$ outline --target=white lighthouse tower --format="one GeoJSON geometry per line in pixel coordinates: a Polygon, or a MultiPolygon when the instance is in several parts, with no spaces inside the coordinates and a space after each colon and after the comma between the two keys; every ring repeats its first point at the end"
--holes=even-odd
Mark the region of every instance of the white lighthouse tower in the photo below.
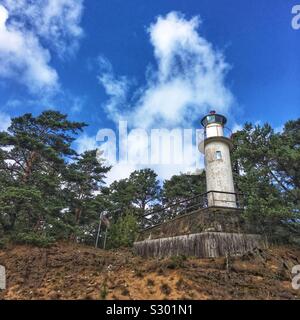
{"type": "MultiPolygon", "coordinates": [[[[212,111],[200,121],[205,130],[205,134],[198,147],[205,157],[205,162],[207,189],[207,196],[204,203],[200,201],[196,203],[189,198],[182,203],[186,204],[184,212],[190,214],[181,214],[183,206],[178,206],[178,213],[175,218],[157,225],[148,227],[141,232],[138,239],[134,244],[135,252],[145,257],[162,257],[183,254],[187,256],[195,256],[201,258],[215,258],[215,257],[240,255],[260,247],[265,248],[261,235],[248,233],[249,227],[245,222],[241,213],[243,209],[235,192],[230,155],[233,145],[231,139],[224,134],[224,130],[227,120],[224,116],[212,111]]],[[[164,208],[163,212],[168,213],[170,206],[164,208]]],[[[175,205],[171,205],[172,211],[175,205]]],[[[153,212],[147,214],[153,216],[153,212]]]]}
{"type": "Polygon", "coordinates": [[[204,154],[205,160],[206,179],[208,196],[208,206],[233,207],[237,207],[237,201],[234,187],[230,153],[231,148],[232,150],[232,143],[230,139],[224,136],[224,127],[227,121],[227,119],[222,115],[218,114],[214,111],[212,111],[202,119],[201,122],[205,130],[204,139],[199,145],[199,150],[204,154]]]}

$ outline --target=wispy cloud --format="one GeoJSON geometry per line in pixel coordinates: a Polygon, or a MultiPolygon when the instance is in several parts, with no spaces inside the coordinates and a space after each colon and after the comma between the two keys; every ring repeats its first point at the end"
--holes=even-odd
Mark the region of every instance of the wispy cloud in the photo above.
{"type": "Polygon", "coordinates": [[[243,130],[243,125],[237,123],[234,123],[233,127],[232,125],[232,133],[235,133],[239,131],[243,130]]]}
{"type": "Polygon", "coordinates": [[[83,31],[80,25],[83,11],[83,0],[1,0],[0,2],[6,7],[10,15],[11,24],[20,29],[24,29],[29,30],[44,41],[45,41],[52,51],[54,51],[62,57],[67,54],[70,54],[77,49],[78,42],[83,35],[83,31]]]}
{"type": "Polygon", "coordinates": [[[51,55],[55,54],[62,58],[73,53],[76,48],[83,32],[80,26],[80,21],[83,8],[82,4],[83,0],[38,0],[34,1],[26,0],[0,0],[0,77],[7,79],[13,79],[26,86],[33,93],[57,90],[59,87],[59,78],[56,70],[51,64],[51,55]]]}
{"type": "Polygon", "coordinates": [[[199,32],[200,20],[198,16],[188,20],[181,13],[171,12],[165,16],[159,16],[154,23],[150,25],[148,32],[151,43],[153,47],[157,65],[148,71],[146,84],[131,93],[135,100],[131,104],[125,99],[128,92],[128,77],[117,78],[113,73],[111,66],[103,71],[99,77],[103,86],[116,89],[113,93],[107,92],[110,97],[107,104],[107,111],[117,119],[121,116],[125,116],[130,120],[132,125],[137,126],[151,127],[159,125],[169,126],[182,125],[186,122],[190,123],[202,114],[212,108],[222,112],[227,112],[233,102],[233,96],[225,84],[225,77],[229,67],[224,58],[223,54],[215,49],[199,32]],[[124,105],[130,105],[130,108],[124,109],[124,105]],[[113,109],[111,107],[113,101],[113,109]]]}
{"type": "MultiPolygon", "coordinates": [[[[109,98],[104,106],[109,117],[113,118],[116,122],[121,118],[127,119],[130,128],[138,127],[147,129],[158,128],[191,127],[194,120],[211,109],[215,109],[219,112],[227,113],[234,102],[234,98],[231,92],[225,84],[225,78],[230,67],[226,62],[222,53],[214,49],[213,45],[202,36],[200,32],[201,21],[198,16],[188,19],[182,14],[177,12],[171,12],[165,16],[159,16],[156,20],[148,29],[149,38],[153,47],[156,64],[147,69],[146,76],[146,84],[135,89],[127,76],[120,77],[116,76],[111,65],[107,59],[101,58],[99,63],[102,67],[101,72],[98,78],[109,98]],[[128,100],[129,94],[134,98],[128,100]]],[[[181,172],[195,172],[194,158],[188,160],[182,165],[160,165],[152,166],[156,171],[161,179],[165,179],[181,172]]],[[[114,177],[118,177],[118,172],[129,172],[142,166],[129,164],[117,164],[111,173],[110,181],[114,177]]],[[[129,143],[129,149],[136,147],[136,142],[132,147],[129,143]]]]}
{"type": "Polygon", "coordinates": [[[97,146],[96,138],[92,136],[88,136],[87,134],[82,134],[75,142],[77,152],[80,153],[82,153],[86,151],[91,150],[97,149],[98,145],[97,146]]]}
{"type": "Polygon", "coordinates": [[[57,86],[58,76],[55,70],[47,64],[50,62],[50,54],[48,50],[43,48],[34,34],[27,31],[21,31],[17,28],[13,26],[8,26],[7,22],[9,17],[9,13],[4,7],[0,5],[0,76],[6,78],[12,78],[26,85],[31,91],[35,91],[47,88],[53,88],[57,86]]]}
{"type": "Polygon", "coordinates": [[[48,95],[46,94],[42,96],[34,95],[30,97],[24,97],[8,99],[1,107],[2,111],[10,112],[10,110],[15,109],[24,110],[26,113],[30,109],[31,112],[37,111],[38,112],[45,109],[54,109],[67,110],[72,115],[78,115],[86,105],[88,100],[87,96],[78,96],[73,94],[67,90],[59,90],[53,95],[48,95]]]}
{"type": "Polygon", "coordinates": [[[120,110],[122,107],[122,113],[125,114],[126,107],[128,104],[128,92],[130,88],[131,82],[127,77],[123,76],[118,77],[114,74],[112,66],[108,59],[100,55],[97,60],[97,64],[100,70],[100,74],[98,77],[99,82],[103,87],[109,99],[102,105],[108,115],[110,119],[114,120],[119,119],[121,114],[120,110]]]}
{"type": "Polygon", "coordinates": [[[283,133],[284,129],[284,125],[281,125],[276,127],[275,126],[274,131],[276,133],[283,133]]]}
{"type": "Polygon", "coordinates": [[[11,119],[9,115],[5,113],[1,112],[0,113],[0,133],[1,131],[5,131],[7,130],[11,123],[11,119]]]}

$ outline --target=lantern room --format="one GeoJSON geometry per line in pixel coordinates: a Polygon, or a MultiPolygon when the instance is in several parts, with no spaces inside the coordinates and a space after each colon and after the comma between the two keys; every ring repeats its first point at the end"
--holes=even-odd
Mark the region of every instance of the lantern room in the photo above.
{"type": "Polygon", "coordinates": [[[201,121],[201,123],[205,129],[205,138],[224,136],[223,128],[227,122],[227,120],[225,116],[218,114],[217,115],[215,111],[211,111],[209,114],[204,117],[201,121]]]}

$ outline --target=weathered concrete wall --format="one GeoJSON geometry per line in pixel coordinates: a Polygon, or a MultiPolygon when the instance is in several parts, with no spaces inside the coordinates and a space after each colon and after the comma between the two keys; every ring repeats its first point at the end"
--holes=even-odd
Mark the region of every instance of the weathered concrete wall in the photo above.
{"type": "MultiPolygon", "coordinates": [[[[206,139],[205,144],[205,167],[206,173],[207,191],[219,191],[235,193],[234,187],[232,171],[230,153],[229,139],[222,137],[212,138],[206,139]],[[220,158],[217,157],[220,155],[220,158]]],[[[210,206],[216,205],[221,206],[236,207],[236,202],[235,195],[213,194],[209,194],[208,202],[210,206]]]]}
{"type": "Polygon", "coordinates": [[[211,258],[229,255],[237,255],[242,254],[262,245],[260,236],[256,235],[232,233],[210,232],[205,232],[201,233],[193,234],[188,235],[150,240],[146,240],[134,243],[134,247],[135,253],[144,257],[164,257],[180,255],[191,256],[202,258],[211,258]]]}
{"type": "Polygon", "coordinates": [[[242,211],[234,208],[216,208],[212,207],[199,210],[189,214],[183,215],[151,228],[146,229],[139,234],[137,241],[170,237],[182,235],[192,234],[210,231],[215,232],[228,232],[235,233],[246,232],[243,219],[241,215],[242,211]]]}

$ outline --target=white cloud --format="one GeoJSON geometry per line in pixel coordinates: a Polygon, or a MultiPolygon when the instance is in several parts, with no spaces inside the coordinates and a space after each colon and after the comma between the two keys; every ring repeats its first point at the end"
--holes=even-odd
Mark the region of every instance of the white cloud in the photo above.
{"type": "Polygon", "coordinates": [[[173,125],[183,124],[185,120],[190,122],[200,115],[212,108],[218,110],[218,112],[226,112],[232,103],[232,96],[229,90],[225,87],[224,78],[229,66],[225,63],[223,55],[213,49],[211,44],[198,33],[198,28],[200,24],[200,17],[195,17],[190,20],[185,19],[183,14],[172,12],[164,17],[160,16],[157,19],[149,28],[150,41],[154,48],[154,52],[158,67],[152,76],[138,102],[134,112],[135,116],[134,118],[135,124],[139,123],[147,113],[147,121],[145,125],[151,126],[159,120],[164,124],[175,126],[173,125]]]}
{"type": "Polygon", "coordinates": [[[89,136],[86,134],[84,134],[79,137],[79,138],[75,140],[76,148],[76,149],[78,153],[82,153],[89,150],[93,150],[97,148],[98,147],[95,136],[89,136]]]}
{"type": "Polygon", "coordinates": [[[148,30],[150,41],[154,49],[154,53],[157,63],[157,68],[152,68],[147,75],[147,82],[145,86],[137,89],[133,96],[138,98],[130,105],[131,113],[123,106],[129,103],[125,100],[128,89],[128,81],[125,77],[120,80],[113,75],[111,67],[106,69],[99,77],[103,86],[107,89],[107,85],[116,90],[112,93],[107,92],[110,97],[114,96],[112,109],[112,99],[108,100],[107,111],[117,119],[121,116],[127,116],[133,126],[153,127],[159,125],[172,126],[190,123],[211,108],[224,113],[228,111],[233,102],[233,97],[230,91],[225,85],[225,77],[229,67],[221,53],[213,49],[212,45],[198,33],[200,22],[199,16],[188,20],[181,14],[176,12],[172,12],[165,16],[159,16],[148,30]]]}
{"type": "Polygon", "coordinates": [[[0,113],[0,132],[2,131],[6,131],[10,125],[11,124],[11,120],[10,116],[5,113],[1,112],[0,113]]]}
{"type": "MultiPolygon", "coordinates": [[[[126,162],[119,162],[115,164],[114,164],[111,169],[106,175],[106,177],[105,182],[109,185],[113,182],[121,179],[128,178],[131,172],[132,172],[138,168],[138,166],[134,164],[130,164],[126,162]]],[[[84,134],[79,137],[79,138],[75,140],[76,150],[79,154],[89,150],[93,150],[99,148],[99,146],[97,142],[96,136],[89,136],[85,134],[84,134]]],[[[106,144],[105,143],[101,145],[101,150],[105,149],[106,144]]],[[[110,166],[112,164],[104,161],[104,165],[106,165],[110,166]]]]}
{"type": "Polygon", "coordinates": [[[129,174],[140,167],[126,163],[121,163],[123,162],[119,163],[118,163],[112,167],[112,169],[106,174],[106,178],[105,181],[107,185],[110,185],[112,182],[127,178],[131,175],[129,174]]]}
{"type": "MultiPolygon", "coordinates": [[[[150,144],[151,138],[144,129],[135,129],[128,132],[127,139],[124,135],[117,143],[120,145],[127,146],[127,156],[118,159],[116,152],[118,148],[112,146],[109,142],[115,143],[115,140],[111,140],[97,144],[100,138],[96,139],[96,136],[88,136],[85,134],[79,137],[75,142],[77,152],[81,153],[87,150],[92,150],[97,148],[104,152],[102,157],[104,165],[111,166],[112,164],[112,168],[107,174],[106,182],[109,186],[113,181],[129,177],[131,172],[145,168],[151,168],[157,173],[160,180],[170,179],[173,175],[181,173],[194,174],[198,170],[203,168],[203,157],[199,152],[195,145],[189,139],[185,139],[185,143],[180,147],[172,145],[171,140],[169,144],[166,140],[162,145],[150,144]],[[115,162],[117,158],[119,161],[115,162]]],[[[166,132],[166,138],[171,137],[166,132]]],[[[180,139],[183,136],[179,135],[180,139]]]]}
{"type": "Polygon", "coordinates": [[[48,65],[50,58],[49,51],[41,47],[37,38],[30,32],[17,30],[16,28],[7,26],[8,12],[4,7],[0,5],[0,76],[6,78],[13,78],[27,85],[32,90],[40,90],[42,89],[56,86],[58,78],[56,71],[48,65]]]}
{"type": "Polygon", "coordinates": [[[7,8],[11,15],[12,23],[20,28],[25,28],[30,30],[35,34],[44,40],[61,55],[69,53],[77,47],[78,41],[83,36],[83,31],[80,24],[83,8],[83,0],[36,0],[32,1],[28,0],[2,0],[3,4],[7,8]]]}
{"type": "Polygon", "coordinates": [[[255,120],[254,126],[262,126],[262,122],[263,124],[262,120],[257,120],[256,122],[255,120]]]}
{"type": "Polygon", "coordinates": [[[99,56],[97,61],[101,73],[98,77],[98,81],[103,87],[106,93],[109,98],[103,106],[111,119],[116,119],[120,117],[120,111],[119,109],[121,105],[124,113],[127,103],[127,95],[129,88],[130,84],[129,79],[123,76],[117,77],[114,75],[112,66],[110,62],[105,58],[103,56],[99,56]]]}
{"type": "Polygon", "coordinates": [[[61,57],[73,52],[78,45],[78,41],[82,35],[82,30],[79,25],[83,8],[81,0],[38,0],[34,1],[26,0],[0,0],[0,77],[7,79],[13,79],[27,86],[31,92],[52,91],[58,89],[58,75],[55,69],[50,65],[52,52],[61,57]]]}
{"type": "Polygon", "coordinates": [[[81,112],[86,102],[86,97],[81,97],[77,96],[79,97],[72,97],[70,98],[72,107],[71,105],[70,111],[73,113],[77,113],[81,112]]]}
{"type": "MultiPolygon", "coordinates": [[[[127,98],[129,89],[132,84],[127,77],[118,77],[113,73],[113,69],[109,62],[102,58],[101,63],[103,67],[98,78],[108,94],[109,98],[105,106],[108,115],[116,121],[123,117],[127,120],[130,127],[147,128],[173,128],[177,126],[191,127],[193,122],[205,113],[212,109],[216,110],[221,113],[227,114],[234,101],[234,97],[225,84],[225,77],[229,68],[222,53],[217,51],[199,32],[200,20],[198,16],[188,20],[179,12],[171,12],[165,16],[159,16],[154,23],[150,25],[148,32],[156,61],[156,67],[153,66],[146,71],[146,84],[133,91],[131,102],[127,98]]],[[[179,174],[180,172],[195,171],[194,159],[182,165],[161,165],[153,167],[162,179],[170,178],[174,174],[179,174]]],[[[140,168],[135,165],[135,169],[140,168]]]]}
{"type": "Polygon", "coordinates": [[[79,114],[86,105],[87,101],[87,96],[78,96],[73,94],[67,90],[60,90],[57,92],[55,92],[55,95],[47,95],[39,96],[39,95],[24,99],[8,99],[3,105],[3,110],[8,110],[12,108],[17,108],[21,107],[25,105],[28,108],[32,110],[48,109],[52,109],[57,110],[58,106],[62,109],[67,110],[73,114],[79,114]]]}
{"type": "Polygon", "coordinates": [[[274,132],[277,133],[283,133],[284,129],[284,125],[280,125],[280,126],[274,128],[274,132]]]}
{"type": "Polygon", "coordinates": [[[243,130],[243,125],[236,123],[235,122],[232,128],[232,133],[237,133],[235,132],[239,131],[243,130]]]}

